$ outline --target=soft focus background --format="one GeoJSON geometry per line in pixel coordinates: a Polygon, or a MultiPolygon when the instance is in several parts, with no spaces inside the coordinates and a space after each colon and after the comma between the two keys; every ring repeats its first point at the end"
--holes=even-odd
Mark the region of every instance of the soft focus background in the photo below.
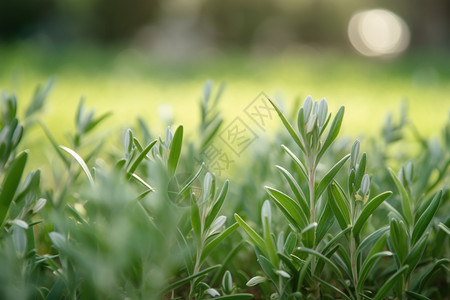
{"type": "Polygon", "coordinates": [[[450,1],[444,0],[418,1],[379,1],[283,0],[276,1],[160,0],[65,0],[16,0],[0,1],[0,88],[15,92],[22,103],[28,101],[36,85],[54,77],[54,83],[46,109],[45,122],[61,136],[73,125],[74,112],[81,96],[85,96],[87,105],[101,112],[111,111],[115,114],[104,123],[111,128],[132,124],[138,115],[147,121],[161,134],[167,122],[184,123],[188,132],[194,132],[199,113],[196,103],[200,99],[203,84],[207,79],[228,84],[221,105],[225,118],[231,120],[262,92],[291,108],[296,105],[295,99],[311,94],[315,99],[326,97],[333,111],[345,104],[347,117],[344,123],[344,133],[355,136],[364,131],[374,135],[381,126],[389,110],[397,111],[402,100],[408,103],[410,117],[415,120],[423,134],[435,134],[447,118],[450,100],[450,1]]]}

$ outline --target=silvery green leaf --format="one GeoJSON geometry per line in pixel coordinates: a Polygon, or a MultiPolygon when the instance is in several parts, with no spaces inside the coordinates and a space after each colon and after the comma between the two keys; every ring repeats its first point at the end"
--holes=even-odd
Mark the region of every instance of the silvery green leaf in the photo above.
{"type": "Polygon", "coordinates": [[[317,115],[318,113],[318,102],[316,101],[314,101],[311,114],[313,115],[317,115]]]}
{"type": "Polygon", "coordinates": [[[404,172],[403,167],[401,167],[398,172],[397,175],[397,177],[402,185],[405,186],[406,184],[405,179],[404,181],[405,176],[404,178],[404,172]]]}
{"type": "Polygon", "coordinates": [[[212,223],[210,228],[211,232],[217,231],[225,224],[227,217],[222,215],[218,217],[212,223]]]}
{"type": "Polygon", "coordinates": [[[28,229],[29,228],[28,224],[24,221],[19,219],[16,219],[12,221],[12,223],[24,229],[28,229]]]}
{"type": "Polygon", "coordinates": [[[281,276],[285,278],[291,278],[291,276],[286,272],[282,270],[277,270],[274,272],[281,276]]]}
{"type": "Polygon", "coordinates": [[[233,288],[232,277],[230,271],[227,270],[224,275],[222,279],[222,287],[223,291],[227,294],[229,294],[232,292],[233,288]]]}
{"type": "Polygon", "coordinates": [[[211,173],[209,172],[205,175],[204,179],[203,188],[203,201],[207,201],[207,200],[209,197],[213,183],[213,177],[211,173]]]}
{"type": "Polygon", "coordinates": [[[327,118],[328,108],[327,102],[325,98],[322,98],[322,99],[319,104],[318,115],[319,125],[321,128],[324,124],[326,119],[327,118]]]}
{"type": "Polygon", "coordinates": [[[125,135],[124,144],[124,145],[126,152],[126,157],[127,157],[131,154],[133,143],[132,144],[133,138],[133,133],[131,129],[128,129],[125,135]]]}
{"type": "Polygon", "coordinates": [[[33,208],[32,210],[34,214],[35,213],[36,213],[42,209],[45,205],[47,201],[46,199],[42,198],[40,198],[36,203],[33,208]]]}
{"type": "Polygon", "coordinates": [[[351,151],[351,167],[355,168],[357,163],[358,155],[359,157],[360,145],[360,141],[358,140],[356,140],[353,145],[351,151]]]}
{"type": "Polygon", "coordinates": [[[261,212],[261,219],[264,220],[266,216],[268,218],[269,226],[270,228],[271,224],[271,221],[272,217],[271,208],[269,200],[265,200],[262,207],[261,212]]]}
{"type": "Polygon", "coordinates": [[[50,231],[49,236],[52,242],[56,248],[60,249],[64,248],[66,240],[64,236],[61,234],[57,232],[51,232],[50,231]]]}
{"type": "Polygon", "coordinates": [[[168,148],[172,147],[171,146],[171,145],[173,138],[173,134],[170,128],[170,126],[168,126],[165,133],[165,143],[168,148]]]}
{"type": "Polygon", "coordinates": [[[203,102],[206,106],[207,103],[210,98],[213,85],[213,82],[210,80],[209,80],[205,82],[203,90],[203,102]]]}
{"type": "Polygon", "coordinates": [[[210,288],[205,291],[205,292],[209,294],[212,297],[216,297],[220,296],[220,294],[217,290],[213,288],[210,288]]]}
{"type": "Polygon", "coordinates": [[[71,149],[60,145],[59,147],[70,154],[78,163],[79,164],[86,175],[91,185],[94,185],[94,181],[90,171],[84,160],[82,159],[80,155],[71,149]]]}
{"type": "Polygon", "coordinates": [[[441,229],[448,235],[450,235],[450,228],[445,225],[444,223],[440,222],[438,225],[440,228],[441,229]]]}
{"type": "Polygon", "coordinates": [[[404,173],[406,179],[410,185],[412,183],[413,175],[413,166],[412,162],[408,162],[404,170],[405,175],[404,173]]]}
{"type": "Polygon", "coordinates": [[[12,143],[13,145],[17,145],[20,141],[23,135],[23,126],[20,124],[18,124],[18,125],[15,129],[13,133],[12,139],[12,143]]]}
{"type": "Polygon", "coordinates": [[[277,251],[281,253],[283,253],[284,247],[284,233],[285,232],[281,231],[278,236],[277,241],[277,251]]]}
{"type": "Polygon", "coordinates": [[[261,276],[255,276],[251,278],[246,284],[246,285],[250,287],[253,286],[257,285],[263,282],[267,281],[267,279],[265,277],[261,276]]]}
{"type": "Polygon", "coordinates": [[[306,133],[308,134],[313,131],[316,126],[317,116],[316,114],[313,114],[309,120],[306,126],[306,133]]]}
{"type": "Polygon", "coordinates": [[[309,119],[309,118],[311,111],[313,103],[313,100],[311,96],[309,95],[308,95],[305,100],[302,106],[304,114],[304,122],[306,123],[309,119]]]}
{"type": "Polygon", "coordinates": [[[17,253],[22,257],[23,257],[26,251],[27,243],[27,239],[25,229],[20,226],[15,226],[13,230],[13,234],[12,235],[14,246],[16,250],[17,253]]]}
{"type": "Polygon", "coordinates": [[[361,184],[361,190],[364,198],[365,197],[366,197],[369,191],[370,187],[370,179],[368,174],[365,174],[363,177],[361,184]]]}

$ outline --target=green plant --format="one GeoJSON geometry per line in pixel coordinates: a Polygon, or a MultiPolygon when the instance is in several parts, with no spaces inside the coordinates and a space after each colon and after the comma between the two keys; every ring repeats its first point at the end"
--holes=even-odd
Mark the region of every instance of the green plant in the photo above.
{"type": "MultiPolygon", "coordinates": [[[[395,217],[405,218],[392,207],[393,218],[388,226],[377,224],[375,228],[371,221],[376,214],[376,209],[391,196],[393,192],[383,192],[374,197],[370,196],[372,190],[369,176],[366,172],[366,152],[359,158],[360,146],[359,140],[354,143],[350,153],[326,171],[321,180],[317,180],[317,167],[321,159],[337,136],[343,116],[343,107],[337,113],[325,138],[321,138],[331,118],[327,113],[326,101],[314,102],[308,97],[299,111],[297,120],[298,132],[294,129],[278,108],[272,103],[293,140],[301,150],[302,156],[298,156],[283,144],[283,149],[294,162],[295,174],[280,166],[276,166],[291,189],[289,194],[270,187],[266,188],[271,199],[289,222],[288,235],[285,241],[283,230],[277,236],[273,230],[270,204],[266,201],[263,206],[261,219],[263,232],[262,236],[237,214],[236,219],[254,246],[258,261],[265,276],[255,276],[247,284],[252,285],[268,281],[272,284],[277,298],[283,299],[295,297],[321,298],[327,295],[326,291],[347,299],[360,299],[367,298],[382,299],[387,296],[391,289],[400,297],[419,295],[416,290],[409,290],[409,279],[414,269],[419,264],[429,236],[425,232],[437,210],[442,191],[437,193],[418,209],[408,197],[408,192],[402,192],[402,207],[408,207],[402,213],[415,211],[417,221],[412,222],[412,212],[409,231],[395,217]],[[391,250],[395,255],[398,268],[377,274],[376,263],[392,256],[391,250]],[[338,178],[338,172],[348,159],[350,159],[348,177],[338,178]],[[348,183],[345,190],[339,182],[343,179],[348,183]],[[382,285],[376,283],[380,277],[385,279],[382,285]],[[391,251],[385,250],[388,243],[391,251]],[[334,278],[330,280],[330,271],[334,278]],[[410,238],[413,242],[410,247],[410,238]]],[[[407,175],[402,180],[411,182],[413,166],[409,165],[407,175]]],[[[433,270],[445,264],[445,259],[434,262],[433,270]]],[[[394,175],[398,188],[402,187],[402,183],[394,175]]],[[[390,184],[382,182],[386,187],[390,184]]],[[[401,171],[400,176],[406,173],[401,171]]]]}
{"type": "Polygon", "coordinates": [[[46,204],[46,199],[40,197],[40,184],[41,174],[39,170],[29,172],[23,181],[26,164],[29,156],[27,150],[16,153],[23,134],[23,125],[17,120],[17,101],[14,94],[8,95],[3,92],[1,107],[2,113],[0,121],[0,178],[1,182],[0,191],[0,264],[2,268],[0,275],[0,298],[17,298],[39,297],[43,292],[45,281],[45,258],[37,253],[35,227],[43,221],[38,219],[39,213],[46,204]]]}
{"type": "Polygon", "coordinates": [[[122,136],[124,152],[118,153],[110,142],[107,148],[94,132],[109,114],[97,116],[80,102],[75,120],[76,129],[65,145],[60,145],[38,116],[52,83],[37,89],[25,114],[24,123],[18,121],[16,96],[3,93],[0,138],[0,299],[86,299],[252,299],[444,299],[448,280],[450,219],[447,213],[449,205],[450,118],[440,140],[424,138],[404,114],[400,123],[388,122],[381,138],[372,143],[372,152],[359,154],[365,140],[349,143],[347,138],[336,142],[343,118],[343,106],[332,119],[325,99],[315,102],[308,96],[298,112],[296,130],[278,107],[273,104],[287,130],[257,145],[258,149],[243,163],[236,164],[236,177],[224,181],[198,162],[205,146],[215,138],[223,121],[217,107],[223,85],[212,98],[212,82],[206,83],[201,104],[200,139],[194,140],[184,134],[184,126],[168,127],[163,136],[152,139],[147,125],[140,119],[143,139],[137,137],[136,130],[127,129],[122,136]],[[21,151],[20,141],[27,137],[28,129],[37,121],[41,126],[60,162],[53,165],[54,182],[44,170],[30,171],[24,180],[29,151],[21,151]],[[407,128],[412,130],[418,153],[404,151],[400,156],[395,151],[395,144],[403,145],[407,128]],[[248,239],[233,233],[240,226],[248,239]],[[235,212],[235,222],[229,222],[228,214],[235,212]],[[348,161],[348,171],[341,170],[348,161]]]}

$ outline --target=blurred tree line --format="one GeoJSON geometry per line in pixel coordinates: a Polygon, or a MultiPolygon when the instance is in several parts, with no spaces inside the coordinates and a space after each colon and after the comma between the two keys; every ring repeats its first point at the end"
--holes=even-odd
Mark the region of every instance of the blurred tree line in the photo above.
{"type": "MultiPolygon", "coordinates": [[[[347,44],[347,24],[352,14],[359,10],[382,7],[391,10],[405,19],[412,31],[412,46],[450,47],[450,0],[401,0],[397,1],[377,0],[360,1],[350,0],[344,2],[329,0],[192,0],[26,0],[0,0],[0,41],[4,42],[45,37],[56,43],[92,42],[102,44],[120,43],[132,40],[145,28],[151,27],[153,33],[168,24],[189,20],[191,34],[203,35],[207,32],[211,43],[217,47],[235,47],[247,49],[251,47],[281,47],[294,44],[313,44],[342,47],[347,44]]],[[[149,34],[148,43],[158,43],[149,34]]]]}

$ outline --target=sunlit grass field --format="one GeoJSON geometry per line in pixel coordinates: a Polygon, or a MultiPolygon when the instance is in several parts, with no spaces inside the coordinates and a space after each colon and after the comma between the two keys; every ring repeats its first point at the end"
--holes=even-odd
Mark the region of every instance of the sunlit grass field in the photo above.
{"type": "Polygon", "coordinates": [[[168,59],[159,59],[133,49],[104,49],[85,47],[56,49],[34,47],[26,44],[0,48],[0,88],[16,92],[21,103],[28,102],[37,84],[43,84],[52,76],[55,82],[46,105],[44,121],[58,137],[73,128],[73,120],[77,105],[82,96],[86,97],[86,104],[98,112],[111,111],[114,115],[103,124],[108,128],[121,128],[135,124],[136,117],[140,116],[150,124],[158,135],[166,125],[162,120],[160,112],[170,104],[174,115],[174,123],[184,123],[188,133],[195,132],[199,113],[198,103],[201,96],[204,82],[210,79],[217,83],[224,81],[227,86],[220,106],[227,121],[239,115],[246,106],[262,92],[282,103],[288,109],[297,105],[295,99],[303,100],[310,93],[315,100],[326,96],[331,110],[335,111],[341,104],[346,106],[346,116],[342,133],[356,137],[361,133],[377,135],[388,112],[399,110],[400,102],[407,100],[409,116],[418,127],[420,133],[427,135],[437,134],[447,118],[450,105],[450,60],[442,53],[410,54],[395,60],[383,60],[371,59],[330,51],[321,53],[305,52],[297,54],[292,53],[266,56],[251,56],[246,54],[218,55],[207,57],[168,59]]]}

